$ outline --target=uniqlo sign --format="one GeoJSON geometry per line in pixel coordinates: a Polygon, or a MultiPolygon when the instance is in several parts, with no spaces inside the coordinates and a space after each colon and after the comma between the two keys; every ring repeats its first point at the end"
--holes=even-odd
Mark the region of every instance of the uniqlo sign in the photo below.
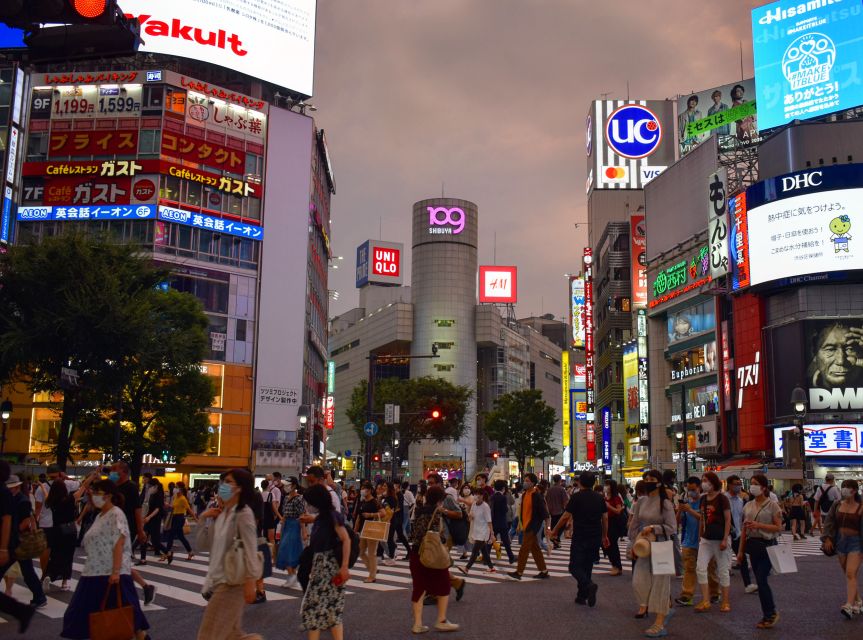
{"type": "Polygon", "coordinates": [[[370,284],[389,286],[396,286],[404,283],[401,269],[401,260],[404,253],[404,244],[383,241],[367,240],[357,248],[356,276],[356,287],[360,288],[370,284]]]}
{"type": "Polygon", "coordinates": [[[373,275],[399,278],[400,273],[400,268],[401,252],[399,249],[373,246],[372,251],[372,257],[371,270],[373,275]]]}
{"type": "Polygon", "coordinates": [[[480,289],[479,302],[484,303],[496,303],[513,304],[517,302],[517,266],[480,266],[480,289]]]}

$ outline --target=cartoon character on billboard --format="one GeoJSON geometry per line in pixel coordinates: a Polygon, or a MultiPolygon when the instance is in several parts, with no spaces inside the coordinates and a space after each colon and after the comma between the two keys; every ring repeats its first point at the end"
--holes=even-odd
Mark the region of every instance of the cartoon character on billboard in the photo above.
{"type": "Polygon", "coordinates": [[[848,215],[841,215],[831,220],[829,227],[832,232],[830,238],[834,245],[835,254],[841,251],[849,252],[849,241],[851,237],[848,233],[851,227],[850,219],[848,215]]]}

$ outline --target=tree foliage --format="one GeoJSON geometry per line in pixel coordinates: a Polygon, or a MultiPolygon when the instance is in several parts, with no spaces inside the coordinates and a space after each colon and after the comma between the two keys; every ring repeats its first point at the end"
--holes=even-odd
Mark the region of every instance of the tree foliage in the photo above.
{"type": "Polygon", "coordinates": [[[495,409],[485,415],[484,430],[488,438],[497,442],[499,447],[505,450],[518,461],[520,470],[524,473],[526,458],[531,457],[554,457],[558,452],[550,444],[556,419],[555,410],[543,400],[541,391],[527,389],[501,395],[495,402],[495,409]]]}
{"type": "MultiPolygon", "coordinates": [[[[381,450],[391,442],[394,430],[399,431],[400,441],[399,450],[404,452],[411,443],[430,438],[438,443],[445,440],[457,440],[463,436],[466,429],[465,418],[473,392],[469,387],[456,385],[440,378],[427,376],[414,379],[403,379],[393,378],[375,381],[374,392],[373,417],[380,427],[380,432],[372,440],[373,450],[381,450]],[[384,405],[389,403],[400,405],[400,423],[395,425],[383,425],[384,405]],[[441,419],[432,421],[428,413],[434,408],[441,410],[441,419]]],[[[363,380],[353,389],[350,404],[345,412],[361,441],[366,442],[363,427],[367,420],[367,381],[363,380]]]]}

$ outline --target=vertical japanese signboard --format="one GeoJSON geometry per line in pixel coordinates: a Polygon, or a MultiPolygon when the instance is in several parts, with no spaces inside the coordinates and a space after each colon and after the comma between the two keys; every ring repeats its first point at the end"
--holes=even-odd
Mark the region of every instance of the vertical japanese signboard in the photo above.
{"type": "Polygon", "coordinates": [[[583,256],[583,271],[585,275],[585,309],[584,318],[585,340],[586,390],[587,413],[586,430],[587,460],[596,460],[596,443],[594,407],[595,400],[594,389],[594,362],[593,301],[592,256],[592,249],[585,246],[583,256]]]}
{"type": "Polygon", "coordinates": [[[570,325],[572,329],[571,344],[572,348],[584,348],[585,344],[585,327],[584,323],[585,311],[585,282],[583,277],[570,277],[570,325]]]}
{"type": "Polygon", "coordinates": [[[647,282],[645,218],[644,214],[630,214],[630,239],[632,300],[633,308],[647,308],[647,282]]]}
{"type": "Polygon", "coordinates": [[[710,274],[713,279],[726,275],[729,270],[728,247],[729,227],[727,197],[727,188],[728,180],[726,167],[722,167],[711,173],[707,180],[708,218],[708,241],[710,256],[710,274]]]}
{"type": "Polygon", "coordinates": [[[637,312],[637,339],[638,373],[639,427],[639,441],[642,446],[649,446],[650,442],[649,409],[648,366],[648,351],[647,347],[648,329],[646,311],[642,309],[637,312]]]}
{"type": "Polygon", "coordinates": [[[564,462],[568,462],[567,458],[571,453],[571,420],[570,397],[570,363],[568,350],[563,350],[561,354],[561,377],[562,399],[562,439],[564,462]]]}

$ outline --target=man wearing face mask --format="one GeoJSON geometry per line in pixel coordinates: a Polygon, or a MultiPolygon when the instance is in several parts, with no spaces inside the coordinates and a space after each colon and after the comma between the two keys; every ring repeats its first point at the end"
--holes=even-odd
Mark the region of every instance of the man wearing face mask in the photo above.
{"type": "MultiPolygon", "coordinates": [[[[700,524],[702,516],[700,509],[701,493],[700,489],[701,481],[697,476],[690,476],[686,482],[686,494],[682,498],[679,505],[678,521],[681,528],[681,552],[684,570],[682,590],[675,603],[680,606],[692,606],[697,582],[696,568],[700,535],[700,524]]],[[[716,574],[716,561],[711,561],[708,568],[708,580],[711,597],[711,601],[719,601],[719,584],[716,574]]]]}
{"type": "MultiPolygon", "coordinates": [[[[745,502],[741,496],[743,489],[742,481],[737,475],[731,475],[726,481],[727,490],[725,494],[731,504],[732,522],[731,534],[732,540],[732,547],[735,558],[738,555],[742,530],[742,521],[745,502]]],[[[751,578],[747,559],[744,554],[743,561],[739,567],[744,584],[746,593],[755,593],[758,589],[757,585],[753,584],[751,578]]]]}
{"type": "Polygon", "coordinates": [[[545,499],[537,489],[538,480],[536,474],[529,473],[524,476],[523,483],[524,491],[521,503],[520,517],[521,527],[524,533],[523,543],[519,552],[516,571],[508,573],[508,576],[516,580],[520,580],[526,567],[528,555],[532,555],[539,571],[535,578],[540,579],[550,578],[542,552],[539,546],[538,535],[545,522],[549,517],[545,499]]]}
{"type": "MultiPolygon", "coordinates": [[[[123,497],[124,501],[122,509],[128,524],[130,535],[137,536],[137,544],[147,545],[147,536],[144,530],[142,513],[138,489],[130,479],[130,466],[124,461],[117,461],[112,464],[108,478],[116,487],[118,491],[123,497]]],[[[144,603],[149,604],[154,597],[155,587],[149,584],[136,569],[132,569],[131,573],[135,582],[141,586],[144,592],[144,603]]]]}

